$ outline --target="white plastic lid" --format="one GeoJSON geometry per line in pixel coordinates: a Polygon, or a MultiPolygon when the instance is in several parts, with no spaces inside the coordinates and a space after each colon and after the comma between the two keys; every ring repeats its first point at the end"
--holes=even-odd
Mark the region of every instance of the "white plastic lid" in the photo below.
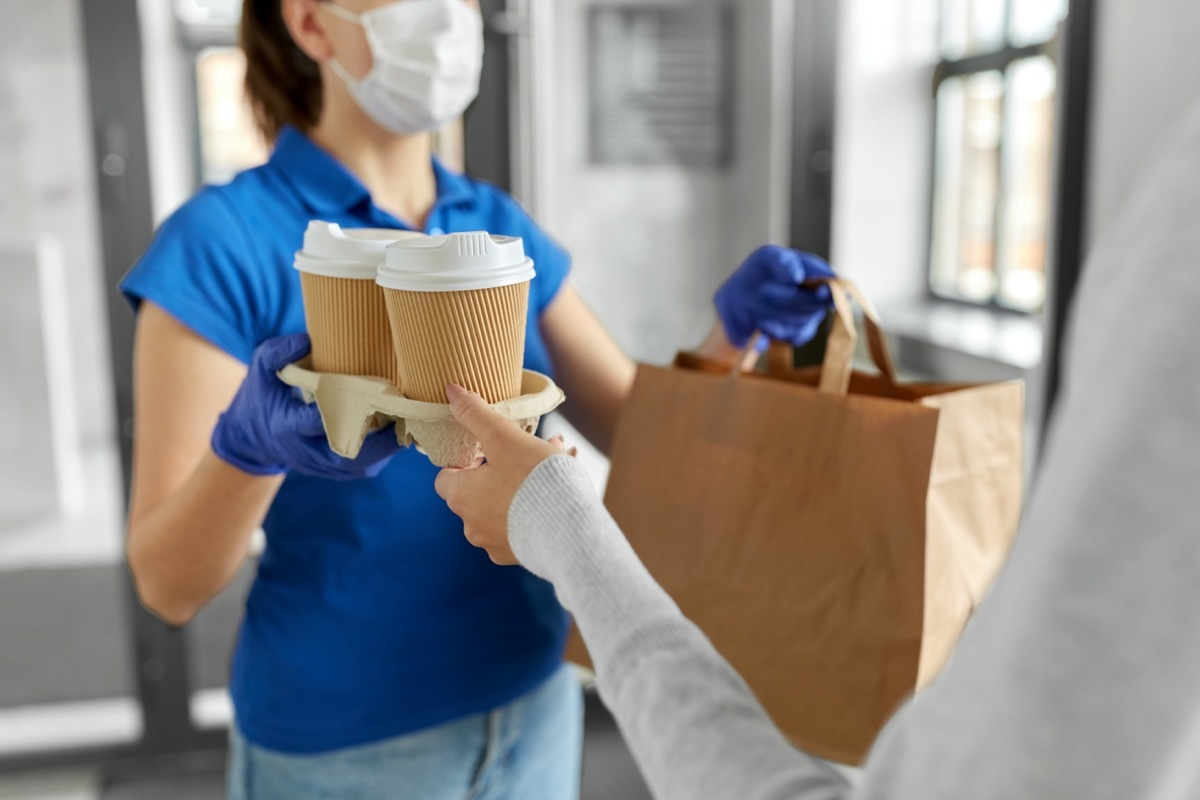
{"type": "Polygon", "coordinates": [[[419,233],[410,231],[386,229],[343,229],[339,224],[314,220],[309,223],[305,234],[303,249],[296,253],[293,267],[303,272],[330,277],[358,279],[374,279],[379,265],[384,259],[387,246],[397,240],[421,237],[419,233]]]}
{"type": "Polygon", "coordinates": [[[535,275],[533,261],[526,256],[522,239],[518,237],[493,236],[485,232],[468,232],[394,242],[386,248],[386,258],[379,268],[377,283],[386,288],[406,291],[429,292],[464,291],[502,287],[530,281],[535,275]]]}

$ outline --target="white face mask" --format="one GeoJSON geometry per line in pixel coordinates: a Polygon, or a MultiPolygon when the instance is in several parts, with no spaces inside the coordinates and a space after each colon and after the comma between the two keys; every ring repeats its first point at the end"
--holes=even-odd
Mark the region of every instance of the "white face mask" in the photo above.
{"type": "Polygon", "coordinates": [[[400,0],[362,14],[357,14],[328,1],[324,6],[338,16],[363,26],[374,62],[371,70],[362,79],[354,79],[335,58],[330,63],[331,69],[347,86],[365,113],[382,127],[401,136],[438,130],[462,113],[478,94],[483,54],[483,33],[481,15],[462,0],[400,0]]]}

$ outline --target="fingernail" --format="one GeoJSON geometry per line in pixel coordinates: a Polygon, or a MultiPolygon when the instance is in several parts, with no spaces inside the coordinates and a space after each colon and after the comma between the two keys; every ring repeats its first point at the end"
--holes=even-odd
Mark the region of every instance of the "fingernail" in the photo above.
{"type": "Polygon", "coordinates": [[[464,388],[452,383],[446,386],[445,389],[446,394],[449,400],[453,401],[462,397],[464,397],[469,393],[464,388]]]}

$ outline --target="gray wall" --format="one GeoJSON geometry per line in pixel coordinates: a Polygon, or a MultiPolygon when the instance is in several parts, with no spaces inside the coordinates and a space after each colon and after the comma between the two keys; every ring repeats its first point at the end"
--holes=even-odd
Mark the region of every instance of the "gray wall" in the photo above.
{"type": "Polygon", "coordinates": [[[671,166],[599,167],[588,162],[585,13],[591,4],[582,0],[556,0],[552,59],[555,73],[550,109],[552,153],[537,165],[544,173],[547,197],[534,213],[567,246],[574,258],[573,282],[621,346],[639,360],[659,363],[670,360],[678,349],[696,346],[716,319],[710,301],[715,289],[754,247],[768,241],[786,241],[790,133],[791,47],[788,0],[743,0],[737,3],[734,155],[730,165],[720,168],[683,168],[671,166]]]}
{"type": "Polygon", "coordinates": [[[1092,116],[1087,219],[1088,238],[1090,242],[1111,224],[1134,185],[1169,133],[1169,129],[1200,97],[1200,4],[1193,0],[1100,0],[1098,11],[1092,116]]]}
{"type": "Polygon", "coordinates": [[[880,304],[924,296],[932,145],[931,76],[938,59],[938,0],[842,0],[835,153],[832,264],[856,281],[880,304]]]}
{"type": "MultiPolygon", "coordinates": [[[[61,247],[68,291],[65,297],[70,366],[75,375],[74,415],[84,443],[101,442],[111,438],[114,417],[97,222],[98,214],[90,146],[91,132],[77,0],[4,0],[0,5],[0,238],[17,240],[51,236],[61,247]]],[[[5,303],[36,303],[36,298],[0,292],[0,311],[5,303]]],[[[14,347],[14,342],[3,342],[0,347],[14,347]]]]}

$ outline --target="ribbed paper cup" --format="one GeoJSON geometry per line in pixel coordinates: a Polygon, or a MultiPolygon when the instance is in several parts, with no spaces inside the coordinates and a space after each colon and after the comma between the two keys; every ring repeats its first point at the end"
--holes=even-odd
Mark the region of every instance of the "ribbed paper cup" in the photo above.
{"type": "Polygon", "coordinates": [[[452,382],[482,395],[490,404],[520,396],[530,284],[534,274],[533,263],[525,256],[522,240],[509,237],[493,237],[485,233],[466,233],[394,243],[388,247],[385,262],[380,266],[378,282],[384,289],[400,386],[406,397],[426,402],[446,403],[445,387],[452,382]]]}
{"type": "Polygon", "coordinates": [[[445,386],[454,383],[478,393],[491,404],[520,395],[529,290],[529,282],[496,288],[450,292],[418,292],[384,289],[391,326],[400,386],[407,397],[425,402],[446,403],[445,386]]]}
{"type": "Polygon", "coordinates": [[[384,377],[397,384],[397,371],[386,304],[381,290],[374,280],[339,278],[303,273],[301,279],[307,328],[312,342],[312,366],[315,371],[323,372],[384,377]]]}
{"type": "Polygon", "coordinates": [[[421,236],[409,231],[374,229],[342,229],[338,224],[313,221],[306,232],[304,249],[296,254],[295,267],[300,272],[306,323],[312,344],[312,364],[314,371],[383,377],[397,384],[398,376],[387,309],[382,290],[375,281],[378,265],[383,261],[387,245],[398,240],[421,236]]]}

